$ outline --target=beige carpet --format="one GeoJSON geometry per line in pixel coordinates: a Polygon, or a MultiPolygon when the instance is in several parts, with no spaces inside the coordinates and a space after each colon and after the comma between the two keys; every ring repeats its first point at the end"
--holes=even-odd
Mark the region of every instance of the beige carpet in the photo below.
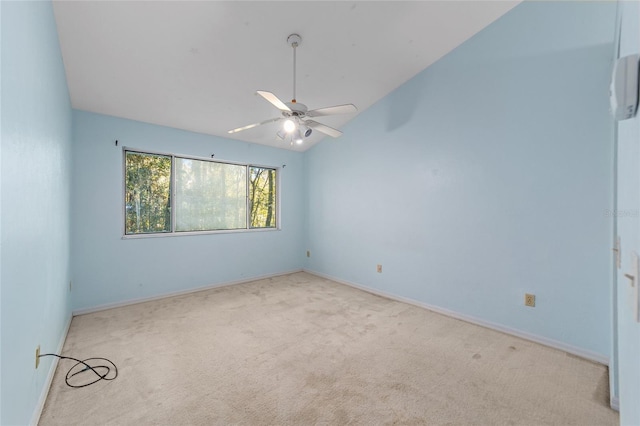
{"type": "Polygon", "coordinates": [[[80,389],[67,388],[63,378],[72,363],[60,361],[39,425],[308,425],[443,424],[616,425],[619,415],[608,408],[607,371],[605,367],[556,350],[358,290],[305,273],[294,274],[74,317],[63,354],[81,358],[96,356],[112,359],[120,369],[119,378],[80,389]]]}

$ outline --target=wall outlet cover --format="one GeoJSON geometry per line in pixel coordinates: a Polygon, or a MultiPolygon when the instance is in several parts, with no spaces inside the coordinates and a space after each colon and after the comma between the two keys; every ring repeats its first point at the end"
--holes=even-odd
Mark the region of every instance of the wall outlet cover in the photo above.
{"type": "Polygon", "coordinates": [[[525,306],[534,307],[535,307],[535,295],[526,293],[525,296],[525,306]]]}

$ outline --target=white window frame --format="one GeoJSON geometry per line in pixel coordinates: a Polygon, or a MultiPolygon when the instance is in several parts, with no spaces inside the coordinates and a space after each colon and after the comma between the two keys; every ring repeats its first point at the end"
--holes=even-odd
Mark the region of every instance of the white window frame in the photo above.
{"type": "Polygon", "coordinates": [[[235,233],[281,231],[281,167],[248,163],[235,162],[210,158],[146,150],[146,149],[131,148],[124,146],[122,150],[122,189],[121,200],[122,204],[121,211],[122,215],[121,220],[121,229],[122,239],[155,238],[203,235],[235,233]],[[223,230],[189,231],[175,231],[175,223],[176,210],[174,206],[176,195],[176,181],[175,164],[176,158],[213,162],[217,163],[241,166],[246,167],[246,192],[245,196],[246,214],[246,228],[223,230]],[[133,234],[126,234],[126,158],[127,152],[142,154],[166,156],[171,158],[171,205],[171,230],[168,232],[156,232],[133,234]],[[275,170],[276,174],[276,227],[254,228],[250,227],[250,218],[251,210],[249,194],[250,182],[250,167],[261,168],[275,170]]]}

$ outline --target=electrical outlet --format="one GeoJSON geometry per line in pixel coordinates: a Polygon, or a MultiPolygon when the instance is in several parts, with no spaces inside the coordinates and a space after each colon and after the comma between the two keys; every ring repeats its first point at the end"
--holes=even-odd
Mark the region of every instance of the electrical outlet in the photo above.
{"type": "Polygon", "coordinates": [[[310,251],[308,249],[306,252],[306,255],[309,259],[310,255],[310,251]]]}
{"type": "Polygon", "coordinates": [[[35,352],[35,366],[36,370],[39,366],[40,354],[40,345],[38,345],[35,352]]]}
{"type": "Polygon", "coordinates": [[[377,266],[377,273],[382,273],[382,266],[383,265],[379,264],[377,266]]]}
{"type": "Polygon", "coordinates": [[[529,293],[525,294],[525,306],[534,307],[535,307],[535,295],[533,294],[527,294],[529,293]]]}

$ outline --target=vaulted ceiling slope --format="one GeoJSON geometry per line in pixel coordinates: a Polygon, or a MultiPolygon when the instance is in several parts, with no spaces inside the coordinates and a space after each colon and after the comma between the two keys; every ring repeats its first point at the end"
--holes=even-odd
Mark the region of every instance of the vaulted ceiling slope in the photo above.
{"type": "MultiPolygon", "coordinates": [[[[229,129],[279,116],[279,111],[256,94],[256,90],[270,91],[286,102],[292,98],[293,50],[286,42],[288,34],[299,33],[303,40],[297,51],[297,98],[311,109],[346,103],[355,103],[360,113],[514,7],[519,1],[338,1],[299,2],[188,1],[68,1],[54,0],[54,9],[72,104],[77,109],[288,149],[306,150],[324,137],[316,131],[301,146],[291,145],[276,138],[278,122],[231,135],[226,134],[229,129]]],[[[339,129],[356,114],[321,118],[323,123],[339,129]]]]}

